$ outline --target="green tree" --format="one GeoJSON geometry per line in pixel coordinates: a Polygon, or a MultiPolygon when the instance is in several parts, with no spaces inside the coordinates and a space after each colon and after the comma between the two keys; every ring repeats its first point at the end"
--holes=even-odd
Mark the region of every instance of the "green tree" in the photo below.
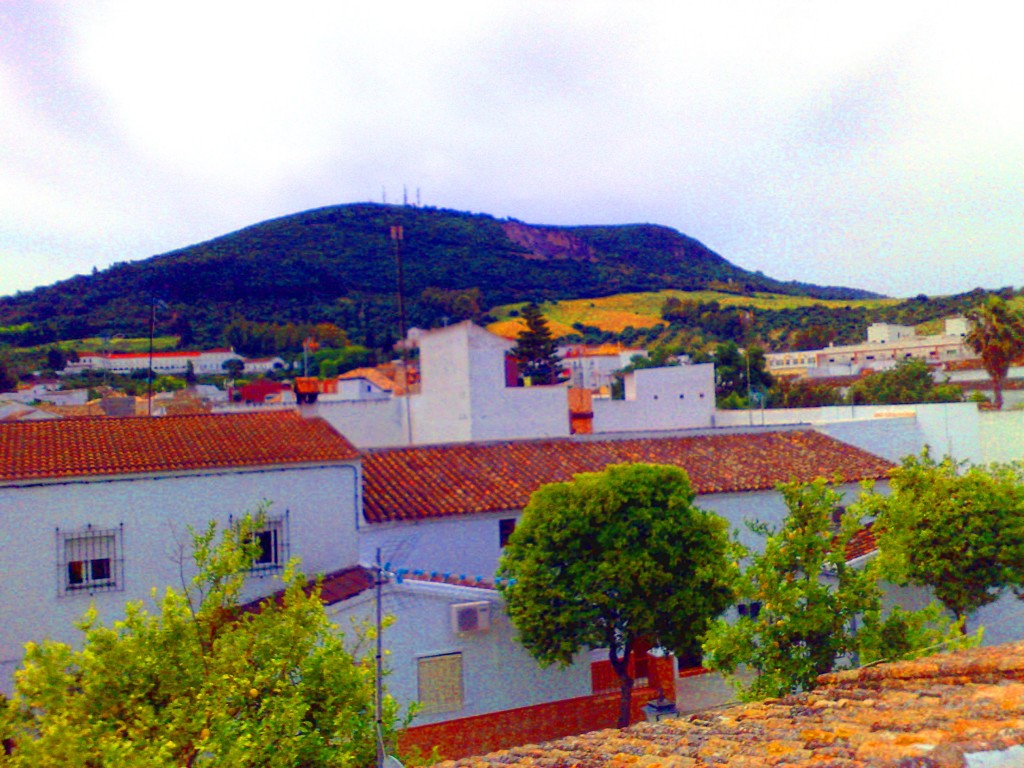
{"type": "Polygon", "coordinates": [[[854,533],[861,528],[861,519],[852,509],[842,513],[838,525],[834,522],[843,496],[822,478],[809,484],[790,483],[779,486],[789,512],[780,529],[772,531],[763,525],[751,526],[766,536],[764,552],[753,555],[738,585],[741,612],[735,621],[720,619],[713,624],[704,642],[705,665],[725,673],[743,700],[780,696],[812,687],[819,675],[831,671],[842,657],[859,653],[865,661],[903,657],[959,633],[939,618],[937,606],[922,613],[897,610],[882,620],[880,591],[874,570],[854,568],[846,562],[846,547],[854,533]],[[755,673],[752,679],[736,674],[743,667],[755,673]]]}
{"type": "Polygon", "coordinates": [[[883,575],[894,583],[929,587],[937,599],[959,620],[999,598],[1006,589],[1024,585],[1024,469],[1019,465],[964,466],[947,457],[937,463],[926,451],[920,456],[907,457],[890,476],[890,495],[872,494],[861,497],[865,513],[876,515],[875,535],[879,549],[879,566],[883,575]]]}
{"type": "Polygon", "coordinates": [[[853,384],[848,392],[847,399],[854,404],[900,404],[938,402],[959,402],[963,400],[962,390],[956,385],[936,385],[930,369],[925,361],[917,358],[908,358],[898,362],[894,368],[869,374],[853,384]]]}
{"type": "Polygon", "coordinates": [[[1013,309],[997,296],[991,296],[981,305],[965,314],[972,326],[964,340],[979,354],[984,368],[993,382],[995,408],[1001,410],[1003,403],[1002,389],[1011,364],[1024,353],[1024,313],[1013,309]]]}
{"type": "Polygon", "coordinates": [[[519,362],[521,376],[530,379],[533,384],[552,384],[557,383],[561,368],[561,361],[557,354],[557,344],[538,305],[531,302],[522,309],[522,315],[527,327],[519,333],[517,343],[510,352],[519,362]]]}
{"type": "MultiPolygon", "coordinates": [[[[350,650],[325,615],[318,587],[307,591],[305,578],[290,563],[283,577],[287,585],[281,600],[267,599],[258,610],[239,610],[245,572],[260,550],[254,535],[260,523],[247,515],[240,524],[224,531],[218,545],[214,525],[193,535],[193,557],[198,573],[179,590],[168,589],[150,614],[140,602],[127,604],[125,618],[110,627],[101,626],[92,608],[79,624],[84,636],[81,651],[57,642],[29,643],[13,696],[0,710],[0,735],[15,746],[5,766],[179,766],[202,765],[245,766],[370,766],[376,755],[373,662],[350,650]]],[[[397,707],[389,697],[384,703],[385,739],[392,739],[397,707]]]]}
{"type": "Polygon", "coordinates": [[[67,357],[64,351],[58,346],[52,346],[47,350],[46,357],[47,361],[45,366],[50,370],[56,372],[63,370],[66,366],[67,362],[67,357]]]}
{"type": "Polygon", "coordinates": [[[12,365],[5,355],[0,355],[0,392],[5,392],[16,391],[19,380],[12,365]]]}
{"type": "Polygon", "coordinates": [[[230,378],[236,378],[241,375],[244,369],[244,365],[243,361],[237,358],[229,358],[222,365],[222,367],[230,378]]]}
{"type": "Polygon", "coordinates": [[[773,377],[768,373],[764,350],[756,345],[752,345],[742,352],[733,341],[717,344],[714,360],[715,364],[716,396],[720,407],[727,408],[749,407],[748,394],[766,392],[773,382],[773,377]]]}
{"type": "Polygon", "coordinates": [[[845,514],[837,536],[831,518],[843,497],[825,481],[821,479],[806,485],[791,483],[779,487],[790,513],[777,532],[762,525],[754,527],[766,536],[764,553],[753,555],[738,586],[739,601],[746,609],[734,623],[721,619],[714,623],[704,643],[705,664],[728,675],[742,697],[749,700],[781,695],[811,687],[817,676],[831,670],[838,658],[856,649],[852,625],[855,617],[872,608],[877,596],[870,576],[846,564],[845,546],[860,524],[852,514],[845,514]],[[734,674],[743,664],[756,675],[747,685],[734,674]]]}
{"type": "Polygon", "coordinates": [[[544,485],[533,494],[499,564],[499,575],[513,580],[502,587],[510,617],[528,651],[543,664],[569,664],[580,649],[607,649],[608,657],[621,682],[619,728],[628,725],[633,678],[629,675],[629,663],[635,643],[642,637],[679,655],[693,655],[708,623],[731,603],[734,568],[726,520],[693,506],[694,493],[684,470],[669,466],[636,464],[611,466],[602,472],[577,474],[571,482],[544,485]]]}

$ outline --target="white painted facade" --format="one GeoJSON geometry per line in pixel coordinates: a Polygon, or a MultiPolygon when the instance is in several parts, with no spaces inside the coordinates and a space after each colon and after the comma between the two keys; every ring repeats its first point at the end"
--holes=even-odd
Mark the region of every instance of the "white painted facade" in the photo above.
{"type": "MultiPolygon", "coordinates": [[[[3,620],[0,624],[0,690],[10,691],[12,672],[21,661],[24,642],[49,639],[76,644],[81,638],[73,623],[94,603],[104,624],[121,617],[126,600],[142,600],[151,605],[150,590],[180,586],[179,562],[190,551],[188,527],[204,528],[211,519],[223,526],[269,500],[269,518],[281,520],[281,555],[300,557],[304,573],[315,574],[357,561],[356,514],[360,507],[360,470],[358,462],[304,468],[169,473],[17,484],[0,487],[0,519],[4,544],[0,551],[0,569],[5,575],[3,620]],[[68,541],[77,541],[88,529],[116,531],[115,560],[123,558],[123,573],[115,572],[119,589],[108,591],[69,590],[64,586],[68,541]]],[[[281,583],[269,574],[250,578],[245,600],[278,590],[281,583]]]]}
{"type": "Polygon", "coordinates": [[[858,344],[831,346],[820,350],[775,352],[766,354],[766,363],[769,371],[776,374],[816,377],[842,375],[856,375],[866,370],[883,370],[891,368],[903,359],[921,359],[934,366],[977,358],[976,353],[963,341],[968,329],[968,323],[964,317],[946,318],[943,334],[917,337],[914,327],[874,322],[868,329],[866,341],[858,344]]]}
{"type": "MultiPolygon", "coordinates": [[[[213,349],[202,351],[155,351],[151,357],[148,353],[116,353],[112,352],[82,353],[78,362],[69,362],[61,374],[73,374],[88,370],[106,371],[114,374],[127,375],[138,369],[148,369],[152,358],[152,370],[158,374],[185,374],[191,361],[195,374],[200,375],[219,375],[225,373],[224,364],[229,360],[237,360],[246,365],[246,360],[230,349],[213,349]]],[[[253,367],[246,369],[254,372],[270,370],[278,363],[283,366],[284,362],[279,358],[260,359],[252,362],[253,367]]]]}
{"type": "Polygon", "coordinates": [[[624,375],[625,398],[621,400],[597,398],[593,400],[593,430],[594,434],[672,429],[707,428],[713,424],[715,407],[714,368],[712,364],[688,365],[641,369],[624,375]]]}
{"type": "Polygon", "coordinates": [[[648,357],[647,351],[639,348],[625,348],[612,351],[605,346],[593,348],[582,345],[571,345],[559,349],[564,368],[569,372],[568,385],[575,388],[583,388],[593,390],[610,387],[615,373],[630,364],[634,356],[648,357]]]}
{"type": "Polygon", "coordinates": [[[505,381],[505,356],[512,343],[468,322],[424,333],[420,336],[420,393],[388,399],[365,399],[319,398],[316,404],[303,407],[303,414],[321,416],[360,448],[524,438],[569,436],[568,392],[564,386],[508,387],[505,381]]]}
{"type": "Polygon", "coordinates": [[[906,455],[919,453],[926,444],[935,456],[950,455],[959,460],[966,460],[976,463],[987,461],[982,450],[979,411],[975,403],[936,403],[931,404],[840,406],[818,408],[715,411],[714,427],[759,427],[810,426],[828,435],[896,463],[906,455]]]}
{"type": "Polygon", "coordinates": [[[569,436],[569,424],[567,391],[564,386],[506,387],[505,358],[513,343],[467,321],[423,334],[419,340],[421,393],[412,397],[412,432],[414,443],[423,444],[507,439],[569,436]]]}
{"type": "MultiPolygon", "coordinates": [[[[589,655],[581,652],[571,666],[541,668],[515,639],[515,631],[504,609],[504,602],[495,590],[410,580],[398,584],[393,582],[383,586],[382,608],[396,620],[383,634],[389,673],[385,680],[388,692],[405,708],[420,698],[421,664],[442,656],[458,656],[461,669],[461,706],[440,711],[423,711],[414,718],[414,726],[589,695],[591,686],[589,655]],[[451,605],[484,602],[489,605],[490,628],[485,631],[459,633],[452,630],[451,605]]],[[[328,607],[329,617],[345,631],[355,622],[372,622],[375,614],[375,593],[371,588],[354,598],[328,607]]]]}

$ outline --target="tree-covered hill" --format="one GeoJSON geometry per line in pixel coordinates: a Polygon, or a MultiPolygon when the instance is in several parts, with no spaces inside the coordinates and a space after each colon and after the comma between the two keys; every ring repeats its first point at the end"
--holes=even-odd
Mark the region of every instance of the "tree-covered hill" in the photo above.
{"type": "Polygon", "coordinates": [[[490,307],[521,301],[601,297],[626,292],[709,289],[740,293],[763,291],[828,299],[856,299],[873,295],[863,291],[782,282],[738,268],[697,241],[667,227],[646,224],[584,227],[535,226],[485,215],[438,209],[374,204],[353,204],[323,208],[267,221],[215,239],[141,261],[117,263],[112,268],[0,299],[0,327],[22,329],[7,339],[24,344],[99,335],[146,335],[154,305],[157,333],[185,331],[199,344],[220,343],[224,329],[233,319],[284,323],[331,322],[346,330],[353,341],[385,349],[397,334],[397,269],[391,227],[401,225],[404,237],[399,244],[409,325],[430,326],[467,317],[481,318],[490,307]]]}

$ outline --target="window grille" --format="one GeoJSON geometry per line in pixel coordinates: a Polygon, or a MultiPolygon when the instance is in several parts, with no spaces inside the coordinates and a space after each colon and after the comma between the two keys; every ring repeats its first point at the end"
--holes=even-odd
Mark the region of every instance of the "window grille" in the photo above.
{"type": "MultiPolygon", "coordinates": [[[[253,534],[254,541],[259,545],[260,551],[254,559],[249,572],[258,575],[270,574],[282,571],[290,556],[289,510],[285,510],[283,514],[271,516],[265,516],[263,526],[253,534]]],[[[236,525],[232,515],[229,519],[229,525],[236,525]]]]}
{"type": "Polygon", "coordinates": [[[123,523],[116,528],[104,529],[95,528],[90,524],[83,529],[67,530],[56,529],[56,553],[58,588],[58,595],[89,594],[106,591],[124,591],[123,523]]]}

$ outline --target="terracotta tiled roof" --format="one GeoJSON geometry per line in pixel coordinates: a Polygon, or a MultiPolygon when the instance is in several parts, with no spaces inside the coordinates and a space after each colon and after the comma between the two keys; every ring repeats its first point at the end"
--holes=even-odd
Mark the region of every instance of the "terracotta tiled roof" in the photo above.
{"type": "Polygon", "coordinates": [[[338,380],[346,380],[360,378],[366,379],[381,389],[387,391],[392,391],[395,386],[395,382],[384,373],[376,368],[358,368],[347,372],[338,376],[338,380]]]}
{"type": "MultiPolygon", "coordinates": [[[[374,586],[374,572],[370,569],[356,564],[324,575],[321,581],[321,599],[324,605],[330,605],[350,599],[358,595],[374,586]]],[[[285,590],[281,589],[270,595],[265,596],[239,606],[239,610],[245,612],[254,612],[259,610],[261,605],[270,600],[280,602],[285,594],[285,590]]],[[[315,584],[317,579],[311,579],[304,587],[308,595],[315,584]]]]}
{"type": "Polygon", "coordinates": [[[491,511],[521,509],[541,484],[570,480],[576,473],[599,471],[612,464],[642,462],[678,465],[687,471],[698,494],[772,489],[780,482],[839,477],[846,482],[885,478],[894,464],[817,432],[797,431],[687,437],[672,437],[577,441],[572,439],[498,442],[371,450],[364,455],[364,509],[368,522],[432,518],[491,511]]]}
{"type": "Polygon", "coordinates": [[[49,479],[218,468],[268,466],[356,459],[358,452],[348,441],[320,419],[305,419],[294,411],[271,411],[254,413],[171,416],[148,418],[97,418],[37,421],[0,424],[0,482],[18,482],[49,479]]]}
{"type": "Polygon", "coordinates": [[[851,561],[871,553],[877,550],[877,546],[873,531],[873,523],[869,523],[864,527],[856,532],[851,538],[846,547],[846,560],[851,561]]]}
{"type": "Polygon", "coordinates": [[[550,766],[637,768],[659,765],[665,768],[808,766],[840,768],[916,768],[972,765],[963,756],[987,752],[1003,753],[1004,762],[988,762],[984,765],[1020,765],[1024,735],[1024,643],[985,648],[823,676],[812,692],[650,723],[642,723],[625,730],[605,730],[438,764],[446,768],[494,768],[550,766]]]}

